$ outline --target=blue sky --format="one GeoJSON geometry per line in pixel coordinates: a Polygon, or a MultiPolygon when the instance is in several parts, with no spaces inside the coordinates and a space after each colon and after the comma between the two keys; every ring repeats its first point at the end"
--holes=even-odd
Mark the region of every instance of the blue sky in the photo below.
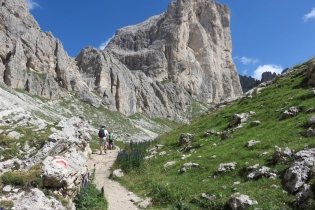
{"type": "MultiPolygon", "coordinates": [[[[244,75],[251,76],[257,79],[261,79],[261,73],[265,71],[280,73],[284,68],[291,67],[315,57],[315,1],[313,0],[234,0],[217,0],[217,2],[228,5],[231,10],[231,32],[233,49],[232,54],[235,63],[239,74],[244,75]]],[[[171,0],[118,0],[114,1],[104,0],[95,0],[91,1],[83,0],[26,0],[29,6],[30,11],[37,21],[43,31],[51,31],[55,37],[59,39],[63,44],[64,48],[71,57],[76,57],[80,50],[89,45],[100,48],[104,47],[105,43],[115,34],[116,30],[125,26],[132,25],[142,22],[152,16],[163,13],[167,8],[171,0]]]]}

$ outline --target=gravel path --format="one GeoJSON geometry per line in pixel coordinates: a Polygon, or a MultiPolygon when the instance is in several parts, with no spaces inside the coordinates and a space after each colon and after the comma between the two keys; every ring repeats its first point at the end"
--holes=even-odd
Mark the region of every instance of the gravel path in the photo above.
{"type": "Polygon", "coordinates": [[[139,201],[141,200],[138,196],[130,192],[119,184],[119,183],[108,178],[111,172],[112,165],[116,159],[118,152],[117,150],[107,150],[107,154],[103,155],[97,154],[92,154],[90,159],[86,162],[90,171],[92,171],[95,163],[95,178],[94,182],[99,190],[104,186],[105,196],[108,203],[108,210],[134,210],[139,209],[129,200],[139,201]]]}

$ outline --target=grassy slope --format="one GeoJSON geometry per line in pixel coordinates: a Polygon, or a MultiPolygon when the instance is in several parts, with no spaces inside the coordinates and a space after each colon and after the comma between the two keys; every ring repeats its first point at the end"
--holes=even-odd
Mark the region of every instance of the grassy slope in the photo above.
{"type": "Polygon", "coordinates": [[[271,171],[276,170],[281,174],[288,166],[289,162],[271,166],[270,161],[276,145],[282,148],[288,147],[297,151],[302,149],[306,146],[315,147],[315,137],[308,138],[302,135],[307,129],[307,122],[315,113],[306,113],[307,109],[314,107],[314,95],[308,86],[304,75],[310,61],[294,67],[295,71],[287,77],[278,79],[275,83],[262,90],[260,94],[254,94],[252,99],[241,99],[219,111],[196,120],[189,125],[183,125],[174,130],[159,137],[159,142],[165,146],[159,151],[166,151],[168,155],[148,160],[138,172],[134,171],[118,180],[131,190],[142,196],[148,196],[153,198],[153,209],[229,209],[226,204],[229,196],[235,192],[239,192],[247,195],[252,199],[257,200],[258,204],[248,209],[260,208],[267,209],[290,209],[295,197],[284,192],[279,175],[274,181],[264,177],[258,180],[247,180],[247,175],[251,172],[246,170],[246,161],[250,166],[259,163],[260,167],[264,165],[271,167],[271,171]],[[227,128],[232,115],[238,113],[246,113],[253,110],[257,115],[252,116],[243,127],[226,140],[222,141],[219,136],[212,135],[204,138],[205,131],[210,130],[222,131],[227,128]],[[178,152],[177,142],[181,133],[191,133],[195,135],[194,145],[203,145],[183,161],[179,158],[184,154],[178,152]],[[292,106],[299,106],[303,111],[292,119],[281,120],[282,113],[292,106]],[[219,163],[237,162],[235,171],[216,174],[219,163]],[[178,171],[185,163],[190,161],[201,165],[197,168],[190,169],[182,175],[178,171]],[[214,194],[217,199],[211,202],[200,197],[202,193],[214,194]],[[251,148],[245,147],[246,143],[253,139],[261,142],[251,148]],[[162,166],[168,161],[176,161],[176,164],[171,166],[165,171],[162,166]],[[259,126],[252,127],[248,124],[256,119],[262,122],[259,126]],[[262,152],[269,152],[266,156],[258,157],[262,152]],[[278,185],[278,189],[271,188],[272,183],[278,185]],[[241,181],[240,185],[232,185],[237,181],[241,181]],[[216,155],[215,159],[210,157],[216,155]],[[298,74],[304,71],[302,75],[298,74]],[[217,146],[213,146],[215,142],[217,146]]]}

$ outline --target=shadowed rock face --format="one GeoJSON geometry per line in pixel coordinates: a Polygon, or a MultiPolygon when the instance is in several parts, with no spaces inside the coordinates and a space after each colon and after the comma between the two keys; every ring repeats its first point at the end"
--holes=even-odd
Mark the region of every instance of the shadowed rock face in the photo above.
{"type": "Polygon", "coordinates": [[[250,75],[249,77],[245,76],[239,75],[240,81],[242,88],[243,92],[245,93],[254,87],[259,85],[261,82],[261,81],[251,77],[250,75]]]}
{"type": "Polygon", "coordinates": [[[162,84],[145,75],[142,71],[131,71],[108,52],[106,51],[101,52],[96,49],[88,46],[87,48],[82,50],[77,57],[76,60],[84,81],[90,88],[95,90],[102,95],[102,103],[108,108],[112,110],[118,110],[126,115],[131,115],[140,112],[148,114],[151,116],[162,117],[168,117],[176,120],[183,121],[190,116],[185,116],[182,114],[186,113],[191,105],[191,100],[186,92],[176,84],[170,82],[165,84],[162,84]]]}
{"type": "Polygon", "coordinates": [[[265,72],[263,72],[261,76],[261,80],[257,80],[257,79],[250,77],[252,76],[246,77],[248,76],[243,76],[239,75],[240,81],[241,86],[244,93],[245,93],[255,87],[264,82],[267,82],[275,78],[276,78],[277,74],[275,72],[273,73],[269,71],[265,72]]]}
{"type": "Polygon", "coordinates": [[[266,82],[271,80],[275,78],[277,75],[275,72],[273,73],[269,71],[265,72],[264,73],[263,71],[262,76],[261,82],[266,82]]]}
{"type": "Polygon", "coordinates": [[[113,38],[105,50],[112,52],[117,58],[131,70],[140,70],[150,77],[155,78],[159,81],[168,80],[180,85],[196,99],[205,102],[218,102],[223,98],[239,96],[242,92],[237,72],[231,56],[232,49],[230,31],[230,10],[226,5],[222,5],[211,0],[179,0],[175,2],[171,2],[166,12],[160,15],[152,17],[146,21],[137,25],[129,26],[118,30],[113,38]]]}
{"type": "Polygon", "coordinates": [[[309,78],[308,84],[312,86],[315,86],[315,60],[313,60],[310,64],[310,65],[307,71],[307,75],[309,78]]]}

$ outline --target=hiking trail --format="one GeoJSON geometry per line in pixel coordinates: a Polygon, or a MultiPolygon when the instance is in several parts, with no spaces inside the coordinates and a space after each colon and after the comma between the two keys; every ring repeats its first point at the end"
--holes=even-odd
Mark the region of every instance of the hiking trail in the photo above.
{"type": "Polygon", "coordinates": [[[104,192],[106,199],[108,203],[108,210],[138,210],[137,206],[133,204],[131,200],[138,201],[142,200],[138,196],[130,192],[116,181],[109,179],[111,172],[112,167],[116,159],[118,154],[118,150],[107,150],[107,154],[100,155],[98,150],[97,154],[93,153],[87,162],[88,167],[90,171],[93,171],[94,165],[95,163],[95,177],[93,182],[96,184],[97,189],[101,190],[104,185],[104,192]]]}

